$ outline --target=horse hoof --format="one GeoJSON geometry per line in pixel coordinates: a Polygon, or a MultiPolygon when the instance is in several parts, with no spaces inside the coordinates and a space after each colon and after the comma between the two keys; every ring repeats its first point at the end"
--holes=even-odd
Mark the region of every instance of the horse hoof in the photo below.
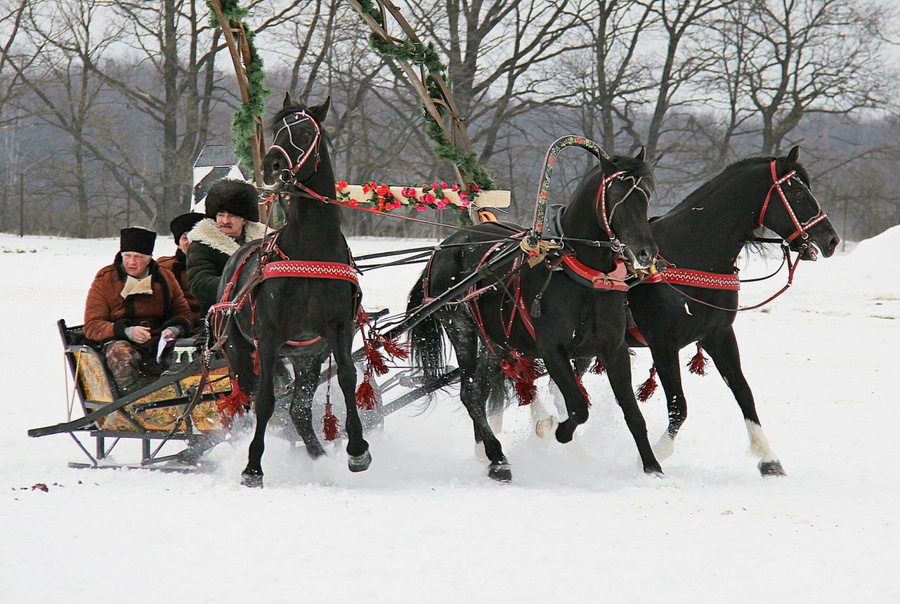
{"type": "Polygon", "coordinates": [[[245,470],[242,474],[241,484],[246,487],[251,488],[263,488],[263,474],[260,472],[245,470]]]}
{"type": "Polygon", "coordinates": [[[664,478],[665,475],[660,466],[656,464],[656,466],[649,467],[645,466],[644,469],[644,473],[649,476],[657,478],[664,478]]]}
{"type": "Polygon", "coordinates": [[[779,460],[771,460],[769,461],[760,461],[758,464],[758,469],[763,477],[775,477],[786,476],[786,473],[779,460]]]}
{"type": "Polygon", "coordinates": [[[351,472],[361,472],[367,470],[371,464],[372,458],[370,453],[367,449],[363,454],[356,456],[348,455],[348,467],[351,472]]]}
{"type": "Polygon", "coordinates": [[[574,438],[575,424],[570,420],[566,420],[558,425],[555,436],[558,442],[564,444],[570,442],[574,438]]]}
{"type": "Polygon", "coordinates": [[[535,432],[538,437],[546,439],[549,439],[559,425],[559,421],[554,415],[537,422],[535,428],[535,432]]]}
{"type": "Polygon", "coordinates": [[[510,464],[507,462],[500,462],[498,463],[492,463],[489,468],[488,475],[493,480],[504,483],[510,483],[512,480],[512,476],[510,464]]]}

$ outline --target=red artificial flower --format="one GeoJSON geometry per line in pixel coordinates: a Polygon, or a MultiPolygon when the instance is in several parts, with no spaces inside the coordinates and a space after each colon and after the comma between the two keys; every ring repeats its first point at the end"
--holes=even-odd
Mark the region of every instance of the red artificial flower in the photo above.
{"type": "Polygon", "coordinates": [[[343,180],[339,180],[336,184],[336,189],[339,191],[344,189],[348,186],[347,182],[343,180]]]}

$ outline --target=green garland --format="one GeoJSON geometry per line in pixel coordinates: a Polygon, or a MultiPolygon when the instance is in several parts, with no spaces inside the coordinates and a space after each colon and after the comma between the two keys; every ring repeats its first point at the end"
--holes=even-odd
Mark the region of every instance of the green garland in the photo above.
{"type": "MultiPolygon", "coordinates": [[[[263,85],[265,77],[262,58],[258,54],[254,41],[255,33],[243,22],[251,58],[250,65],[246,66],[247,76],[248,100],[246,104],[242,103],[240,107],[235,113],[232,120],[235,153],[244,166],[253,169],[252,139],[255,135],[257,119],[263,117],[265,110],[265,100],[272,92],[263,85]]],[[[231,22],[242,22],[248,14],[248,10],[240,7],[237,0],[221,0],[222,14],[231,22]]],[[[205,0],[210,10],[210,22],[212,27],[222,27],[209,0],[205,0]]]]}
{"type": "MultiPolygon", "coordinates": [[[[374,33],[369,36],[370,46],[382,56],[389,57],[409,63],[424,66],[429,73],[426,84],[429,95],[434,98],[445,102],[436,104],[439,113],[443,118],[448,115],[445,96],[435,80],[430,74],[439,74],[448,82],[446,65],[442,63],[433,43],[423,44],[405,40],[398,44],[391,43],[374,33]]],[[[477,187],[483,190],[495,189],[495,183],[487,170],[479,163],[475,151],[463,152],[454,145],[441,126],[428,111],[423,110],[423,118],[426,122],[425,133],[435,144],[433,151],[438,159],[452,163],[468,176],[477,187]]],[[[364,12],[374,18],[380,25],[384,26],[384,16],[371,0],[358,0],[364,12]]]]}

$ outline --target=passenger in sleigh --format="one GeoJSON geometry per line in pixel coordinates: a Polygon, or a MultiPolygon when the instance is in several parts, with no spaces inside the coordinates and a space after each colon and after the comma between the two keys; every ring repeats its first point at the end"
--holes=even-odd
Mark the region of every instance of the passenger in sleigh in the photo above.
{"type": "Polygon", "coordinates": [[[158,265],[152,258],[156,233],[140,227],[127,227],[120,231],[120,250],[112,264],[101,269],[96,275],[88,293],[84,321],[84,331],[87,338],[100,344],[109,369],[122,395],[145,384],[145,379],[159,376],[168,364],[165,356],[158,360],[158,344],[161,337],[167,341],[172,341],[189,333],[193,314],[173,273],[158,265]]]}
{"type": "Polygon", "coordinates": [[[264,237],[266,233],[266,226],[259,222],[259,194],[255,186],[241,180],[225,179],[216,182],[210,187],[205,200],[206,218],[198,222],[190,231],[187,236],[191,243],[187,253],[187,272],[190,292],[200,303],[200,316],[202,321],[210,307],[217,302],[219,282],[228,259],[245,243],[264,237]]]}
{"type": "Polygon", "coordinates": [[[203,319],[200,312],[201,304],[190,292],[186,267],[187,261],[186,255],[191,242],[188,238],[188,234],[197,222],[205,218],[204,214],[189,212],[178,216],[170,222],[170,229],[175,241],[177,248],[175,255],[171,256],[165,256],[157,258],[157,263],[161,266],[168,269],[174,274],[180,285],[193,314],[193,320],[190,335],[198,335],[203,319]]]}

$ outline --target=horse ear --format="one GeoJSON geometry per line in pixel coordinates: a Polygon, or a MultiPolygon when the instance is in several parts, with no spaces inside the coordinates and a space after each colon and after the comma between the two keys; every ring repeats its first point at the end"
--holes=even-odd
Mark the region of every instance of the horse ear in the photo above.
{"type": "Polygon", "coordinates": [[[324,120],[330,106],[330,96],[328,96],[324,102],[317,106],[309,108],[309,113],[321,124],[324,120]]]}
{"type": "Polygon", "coordinates": [[[603,155],[600,155],[599,159],[600,159],[602,170],[605,175],[609,175],[614,173],[618,171],[618,168],[614,162],[610,159],[603,155]]]}
{"type": "Polygon", "coordinates": [[[289,90],[285,95],[283,102],[283,108],[291,107],[296,106],[291,96],[289,90]]]}
{"type": "Polygon", "coordinates": [[[794,169],[797,163],[799,155],[799,145],[795,145],[789,152],[785,161],[784,170],[786,173],[794,169]]]}
{"type": "Polygon", "coordinates": [[[635,158],[636,159],[640,161],[646,161],[646,148],[642,146],[639,151],[635,158]]]}

